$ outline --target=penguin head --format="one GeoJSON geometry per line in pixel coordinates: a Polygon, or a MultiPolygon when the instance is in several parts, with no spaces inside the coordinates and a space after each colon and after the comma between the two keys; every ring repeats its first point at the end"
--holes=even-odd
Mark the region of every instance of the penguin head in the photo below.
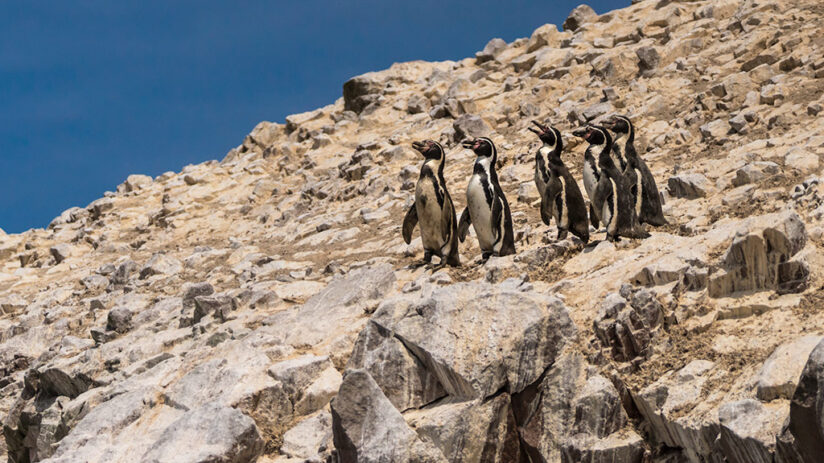
{"type": "Polygon", "coordinates": [[[461,143],[464,148],[470,149],[479,157],[486,157],[494,159],[496,158],[496,149],[492,140],[486,137],[475,138],[477,139],[466,140],[461,143]]]}
{"type": "Polygon", "coordinates": [[[599,126],[589,125],[571,132],[574,136],[582,138],[590,144],[593,145],[598,145],[611,144],[611,138],[606,129],[599,126]]]}
{"type": "Polygon", "coordinates": [[[422,141],[416,141],[412,143],[412,147],[416,150],[420,152],[426,159],[443,159],[444,152],[442,146],[437,142],[430,140],[426,140],[422,141]]]}
{"type": "Polygon", "coordinates": [[[608,129],[620,136],[625,135],[631,132],[633,128],[632,124],[628,117],[620,115],[615,115],[603,122],[603,126],[608,129]]]}
{"type": "Polygon", "coordinates": [[[559,130],[553,127],[543,125],[536,121],[531,122],[537,127],[529,127],[528,130],[536,134],[544,144],[553,148],[561,148],[561,134],[559,130]]]}

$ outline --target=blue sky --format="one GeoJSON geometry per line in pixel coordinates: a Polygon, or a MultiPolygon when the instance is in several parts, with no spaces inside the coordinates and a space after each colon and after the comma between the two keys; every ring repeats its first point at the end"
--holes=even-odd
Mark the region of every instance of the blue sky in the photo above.
{"type": "MultiPolygon", "coordinates": [[[[509,40],[530,35],[533,29],[545,23],[560,24],[580,1],[489,1],[457,2],[422,0],[411,2],[379,1],[192,1],[28,1],[0,2],[0,228],[10,233],[46,225],[69,206],[84,206],[134,173],[154,175],[211,159],[220,159],[261,120],[282,122],[286,116],[328,104],[340,96],[343,82],[353,75],[386,68],[396,61],[461,59],[470,56],[494,36],[509,40]]],[[[599,14],[628,5],[629,1],[604,0],[589,3],[599,14]]]]}

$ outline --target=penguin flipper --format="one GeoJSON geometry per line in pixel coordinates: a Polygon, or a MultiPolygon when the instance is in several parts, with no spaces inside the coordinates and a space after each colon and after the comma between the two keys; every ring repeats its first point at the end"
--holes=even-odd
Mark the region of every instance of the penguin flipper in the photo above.
{"type": "Polygon", "coordinates": [[[402,233],[404,240],[406,244],[410,244],[412,239],[412,233],[417,224],[418,220],[416,206],[413,204],[410,208],[405,216],[402,227],[402,233]]]}
{"type": "Polygon", "coordinates": [[[541,201],[540,212],[542,222],[546,225],[550,225],[551,214],[549,210],[549,201],[545,201],[542,195],[541,201]]]}
{"type": "Polygon", "coordinates": [[[446,198],[446,199],[442,208],[441,225],[442,223],[442,239],[447,242],[453,229],[453,224],[455,219],[455,215],[452,202],[450,198],[446,198]]]}
{"type": "Polygon", "coordinates": [[[464,242],[470,226],[471,224],[471,219],[467,206],[462,213],[459,221],[458,230],[458,237],[460,242],[464,242]]]}
{"type": "Polygon", "coordinates": [[[589,216],[591,225],[597,230],[599,226],[599,220],[597,215],[596,215],[594,207],[592,202],[590,200],[589,207],[589,216]]]}
{"type": "Polygon", "coordinates": [[[503,212],[503,201],[497,196],[493,198],[493,202],[491,210],[491,215],[492,229],[493,231],[497,230],[499,232],[495,234],[496,243],[505,230],[499,229],[503,212]]]}

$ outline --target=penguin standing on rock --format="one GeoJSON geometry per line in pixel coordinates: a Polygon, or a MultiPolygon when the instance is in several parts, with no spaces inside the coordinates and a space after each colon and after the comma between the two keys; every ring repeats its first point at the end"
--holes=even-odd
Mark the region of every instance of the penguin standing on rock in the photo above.
{"type": "Polygon", "coordinates": [[[474,166],[473,174],[470,180],[466,191],[467,197],[467,206],[461,216],[458,229],[458,233],[461,243],[465,240],[470,224],[473,225],[482,251],[482,260],[487,260],[491,255],[504,256],[515,253],[513,226],[509,205],[500,186],[496,172],[497,150],[491,139],[484,137],[466,141],[461,144],[466,148],[473,150],[477,157],[474,166]]]}
{"type": "Polygon", "coordinates": [[[621,147],[617,142],[622,136],[627,136],[623,157],[626,161],[626,166],[623,173],[629,185],[633,204],[640,223],[646,223],[653,226],[662,226],[668,223],[663,214],[660,194],[653,175],[643,160],[638,154],[634,146],[635,130],[631,121],[625,116],[614,116],[604,122],[604,126],[616,134],[616,137],[612,152],[621,158],[621,147]]]}
{"type": "Polygon", "coordinates": [[[594,210],[599,216],[600,221],[607,227],[607,239],[611,241],[618,241],[621,236],[629,238],[645,238],[650,235],[640,228],[631,199],[629,188],[623,176],[615,165],[610,154],[612,150],[612,140],[607,130],[603,127],[591,125],[574,131],[573,135],[580,137],[589,143],[586,155],[593,157],[597,154],[600,177],[590,198],[594,210]]]}
{"type": "Polygon", "coordinates": [[[594,196],[596,188],[600,180],[602,174],[598,166],[597,152],[594,156],[592,150],[587,149],[584,156],[583,175],[583,181],[584,187],[590,202],[589,211],[590,222],[595,229],[599,227],[601,212],[594,207],[594,196]]]}
{"type": "Polygon", "coordinates": [[[563,144],[560,131],[553,127],[548,127],[534,121],[532,122],[537,128],[530,127],[529,130],[537,135],[544,145],[536,152],[535,163],[535,181],[541,197],[541,219],[548,226],[552,216],[555,220],[558,231],[558,240],[565,239],[569,230],[586,244],[589,239],[589,226],[586,205],[576,181],[564,164],[561,158],[563,144]]]}
{"type": "Polygon", "coordinates": [[[429,264],[433,254],[441,258],[438,268],[445,265],[460,266],[460,259],[458,249],[456,213],[451,198],[447,190],[444,175],[445,154],[442,146],[434,141],[426,140],[422,142],[415,142],[411,145],[425,157],[416,187],[415,202],[405,216],[402,228],[403,237],[406,243],[410,244],[415,226],[420,222],[421,234],[424,251],[424,265],[429,264]]]}

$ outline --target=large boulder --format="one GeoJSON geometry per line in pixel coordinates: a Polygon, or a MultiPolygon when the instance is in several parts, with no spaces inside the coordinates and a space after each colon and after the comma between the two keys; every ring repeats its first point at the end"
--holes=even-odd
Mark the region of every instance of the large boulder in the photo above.
{"type": "Polygon", "coordinates": [[[503,388],[511,394],[517,393],[536,381],[553,362],[561,350],[576,334],[576,330],[563,303],[557,298],[530,291],[525,292],[485,283],[472,282],[456,284],[434,290],[431,296],[421,300],[405,296],[387,301],[374,314],[372,321],[394,335],[437,379],[450,396],[467,399],[486,398],[503,388]]]}
{"type": "Polygon", "coordinates": [[[344,83],[343,90],[344,106],[345,110],[353,111],[357,113],[361,112],[369,105],[377,101],[384,88],[385,84],[378,73],[369,73],[354,77],[344,83]]]}
{"type": "Polygon", "coordinates": [[[563,29],[566,31],[577,31],[584,23],[594,22],[598,16],[596,12],[589,6],[585,4],[583,4],[573,9],[563,24],[563,29]]]}
{"type": "Polygon", "coordinates": [[[795,438],[795,444],[807,463],[819,461],[824,452],[824,341],[820,341],[813,350],[807,361],[792,399],[790,407],[790,415],[789,430],[795,438]]]}
{"type": "Polygon", "coordinates": [[[751,291],[776,290],[783,293],[801,292],[805,289],[811,271],[804,261],[791,259],[806,246],[807,236],[804,223],[795,211],[786,210],[781,212],[747,219],[740,226],[717,271],[710,275],[708,285],[709,296],[717,298],[730,295],[738,292],[751,291]]]}
{"type": "Polygon", "coordinates": [[[622,362],[633,360],[637,357],[646,358],[651,354],[651,344],[654,337],[663,323],[664,316],[663,307],[649,290],[634,288],[625,284],[621,289],[621,294],[613,293],[606,297],[593,324],[595,333],[602,346],[609,349],[610,355],[614,360],[622,362]]]}
{"type": "Polygon", "coordinates": [[[367,371],[360,370],[350,370],[345,375],[338,394],[331,404],[333,423],[333,439],[341,462],[375,463],[392,462],[447,462],[446,458],[431,444],[422,441],[408,425],[400,413],[385,396],[378,385],[367,371]]]}

